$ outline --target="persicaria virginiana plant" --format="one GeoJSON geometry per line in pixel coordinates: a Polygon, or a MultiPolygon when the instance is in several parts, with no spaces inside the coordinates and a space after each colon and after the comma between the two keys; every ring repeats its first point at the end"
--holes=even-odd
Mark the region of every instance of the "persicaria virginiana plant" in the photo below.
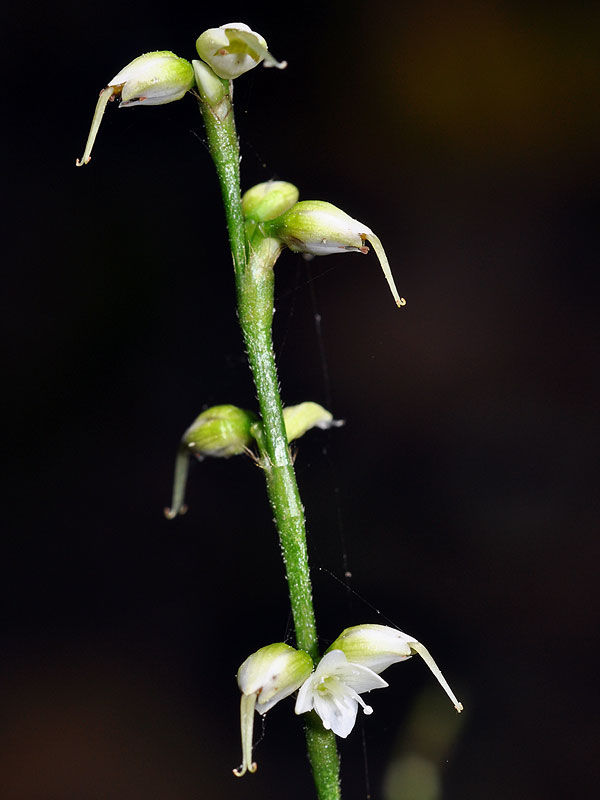
{"type": "Polygon", "coordinates": [[[344,629],[322,656],[319,651],[305,534],[305,523],[289,443],[313,428],[328,428],[340,424],[327,409],[313,402],[282,408],[272,342],[272,324],[274,305],[274,267],[284,248],[314,256],[355,252],[366,254],[373,247],[397,307],[406,303],[397,290],[383,246],[371,228],[324,200],[300,200],[298,188],[285,181],[267,181],[241,193],[239,149],[233,110],[233,81],[260,64],[281,69],[287,65],[273,58],[264,38],[242,23],[232,23],[202,32],[196,43],[199,60],[188,61],[167,50],[141,54],[117,74],[100,93],[83,157],[76,164],[88,164],[107,103],[118,99],[120,107],[167,104],[193,94],[199,103],[210,151],[220,183],[234,267],[238,316],[258,399],[257,411],[224,404],[204,410],[183,434],[177,454],[171,507],[164,511],[169,520],[184,512],[189,458],[225,458],[251,453],[261,467],[283,554],[294,625],[296,647],[281,642],[264,645],[245,659],[236,674],[241,697],[240,714],[242,762],[233,772],[239,777],[257,770],[251,756],[255,713],[265,715],[275,704],[295,694],[294,712],[304,721],[308,754],[319,799],[332,800],[341,796],[336,738],[350,736],[360,707],[366,715],[374,710],[362,699],[366,693],[389,686],[380,674],[393,664],[418,654],[424,659],[459,713],[463,709],[427,649],[414,637],[382,624],[360,624],[344,629]]]}

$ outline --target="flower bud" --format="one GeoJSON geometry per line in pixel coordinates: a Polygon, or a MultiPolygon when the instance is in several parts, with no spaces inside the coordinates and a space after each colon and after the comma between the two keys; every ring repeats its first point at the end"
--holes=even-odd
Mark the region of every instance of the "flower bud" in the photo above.
{"type": "Polygon", "coordinates": [[[135,59],[123,69],[107,85],[116,88],[117,96],[120,92],[121,101],[120,106],[127,107],[139,104],[150,105],[161,105],[181,99],[193,87],[194,77],[192,65],[186,60],[169,51],[158,51],[145,54],[135,59]]]}
{"type": "Polygon", "coordinates": [[[330,203],[323,201],[300,201],[281,216],[268,223],[265,227],[268,235],[277,238],[293,251],[317,255],[324,255],[342,252],[369,252],[364,241],[369,241],[377,254],[379,261],[397,306],[404,306],[406,301],[399,296],[386,255],[379,239],[366,225],[352,218],[347,214],[330,203]]]}
{"type": "Polygon", "coordinates": [[[188,447],[190,452],[201,458],[207,456],[225,458],[245,452],[251,446],[253,439],[250,431],[251,425],[258,419],[255,414],[232,405],[222,405],[212,407],[202,412],[185,432],[182,438],[182,443],[188,447]]]}
{"type": "Polygon", "coordinates": [[[228,95],[228,84],[223,82],[205,62],[194,59],[192,63],[194,71],[197,88],[201,98],[205,102],[212,108],[217,107],[228,95]]]}
{"type": "Polygon", "coordinates": [[[364,624],[345,629],[326,651],[341,650],[349,662],[360,664],[379,674],[392,664],[409,658],[416,653],[421,656],[446,692],[459,714],[463,709],[462,704],[458,701],[428,650],[413,637],[389,626],[374,624],[364,624]]]}
{"type": "Polygon", "coordinates": [[[117,74],[101,92],[98,100],[84,154],[81,160],[76,159],[76,165],[80,166],[89,163],[93,147],[107,103],[117,97],[121,98],[120,107],[127,107],[140,104],[151,106],[166,104],[180,99],[192,88],[194,81],[194,74],[192,64],[169,51],[158,51],[145,54],[135,59],[117,74]]]}
{"type": "Polygon", "coordinates": [[[281,69],[287,66],[286,62],[277,62],[268,51],[265,39],[259,34],[254,32],[245,23],[232,23],[206,30],[198,38],[196,42],[197,51],[201,59],[209,65],[219,77],[230,80],[236,78],[264,61],[266,66],[275,66],[281,69]]]}
{"type": "Polygon", "coordinates": [[[240,720],[243,758],[241,767],[232,771],[239,778],[247,772],[256,772],[257,764],[252,761],[252,741],[255,710],[263,715],[278,702],[291,694],[302,685],[311,673],[313,666],[312,660],[306,652],[300,651],[284,643],[276,643],[261,648],[246,659],[240,667],[237,676],[238,685],[242,693],[240,709],[240,720]]]}
{"type": "Polygon", "coordinates": [[[216,457],[225,458],[247,452],[254,441],[250,428],[258,419],[256,415],[232,405],[213,406],[201,413],[183,435],[176,459],[171,508],[164,508],[165,517],[172,519],[187,510],[184,502],[190,457],[193,453],[200,461],[205,457],[216,457]]]}
{"type": "Polygon", "coordinates": [[[309,430],[315,427],[322,429],[327,429],[333,427],[339,427],[344,424],[344,420],[334,420],[332,414],[317,403],[311,402],[305,402],[298,405],[285,407],[283,410],[283,414],[288,442],[301,437],[309,430]]]}
{"type": "Polygon", "coordinates": [[[293,184],[283,181],[272,180],[258,184],[246,191],[242,198],[242,211],[245,218],[258,222],[263,222],[274,219],[287,211],[298,201],[299,191],[293,184]]]}

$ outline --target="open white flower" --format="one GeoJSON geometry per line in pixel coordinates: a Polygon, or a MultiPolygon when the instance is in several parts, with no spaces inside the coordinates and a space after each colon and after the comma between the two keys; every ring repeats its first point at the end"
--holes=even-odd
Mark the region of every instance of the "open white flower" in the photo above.
{"type": "Polygon", "coordinates": [[[373,709],[365,703],[359,695],[374,689],[387,687],[388,683],[367,667],[349,661],[341,650],[332,650],[324,656],[313,673],[308,677],[299,690],[295,708],[296,714],[301,714],[314,709],[321,719],[325,729],[330,729],[337,735],[344,738],[350,733],[355,724],[359,703],[362,707],[365,714],[371,714],[373,709]]]}

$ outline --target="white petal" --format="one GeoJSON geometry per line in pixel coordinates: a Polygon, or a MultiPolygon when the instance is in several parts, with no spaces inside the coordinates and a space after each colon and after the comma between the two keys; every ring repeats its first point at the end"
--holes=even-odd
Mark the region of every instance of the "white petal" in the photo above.
{"type": "Polygon", "coordinates": [[[330,729],[337,735],[345,739],[353,728],[356,720],[358,705],[358,701],[348,693],[340,697],[329,692],[321,696],[317,691],[314,701],[316,711],[321,718],[326,729],[330,729]]]}
{"type": "Polygon", "coordinates": [[[348,668],[343,679],[346,684],[360,694],[374,689],[387,687],[389,684],[372,670],[367,667],[357,664],[348,664],[348,668]]]}
{"type": "Polygon", "coordinates": [[[339,650],[333,650],[326,654],[318,666],[315,675],[334,675],[358,693],[361,693],[388,686],[387,682],[370,669],[360,664],[348,662],[345,654],[339,650]]]}
{"type": "Polygon", "coordinates": [[[314,692],[314,672],[313,675],[309,676],[299,690],[295,706],[295,714],[301,714],[312,710],[314,703],[313,704],[314,692]]]}
{"type": "Polygon", "coordinates": [[[337,671],[341,668],[343,669],[348,663],[345,654],[340,650],[332,650],[324,655],[316,668],[315,675],[323,676],[337,674],[337,671]]]}
{"type": "Polygon", "coordinates": [[[238,22],[232,22],[219,27],[224,30],[231,29],[242,30],[247,32],[254,33],[248,25],[244,23],[238,22]]]}

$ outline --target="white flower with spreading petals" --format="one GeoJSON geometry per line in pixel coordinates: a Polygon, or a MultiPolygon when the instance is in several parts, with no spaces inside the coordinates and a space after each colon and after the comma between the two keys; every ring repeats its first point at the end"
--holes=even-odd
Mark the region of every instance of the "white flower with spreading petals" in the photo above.
{"type": "Polygon", "coordinates": [[[313,673],[308,677],[299,690],[295,708],[296,715],[308,712],[314,709],[321,719],[325,729],[330,729],[337,735],[343,738],[347,737],[355,724],[359,703],[362,707],[365,714],[371,714],[373,709],[365,703],[359,695],[374,689],[387,687],[388,683],[369,668],[356,663],[350,663],[341,650],[332,650],[324,656],[313,673]]]}

